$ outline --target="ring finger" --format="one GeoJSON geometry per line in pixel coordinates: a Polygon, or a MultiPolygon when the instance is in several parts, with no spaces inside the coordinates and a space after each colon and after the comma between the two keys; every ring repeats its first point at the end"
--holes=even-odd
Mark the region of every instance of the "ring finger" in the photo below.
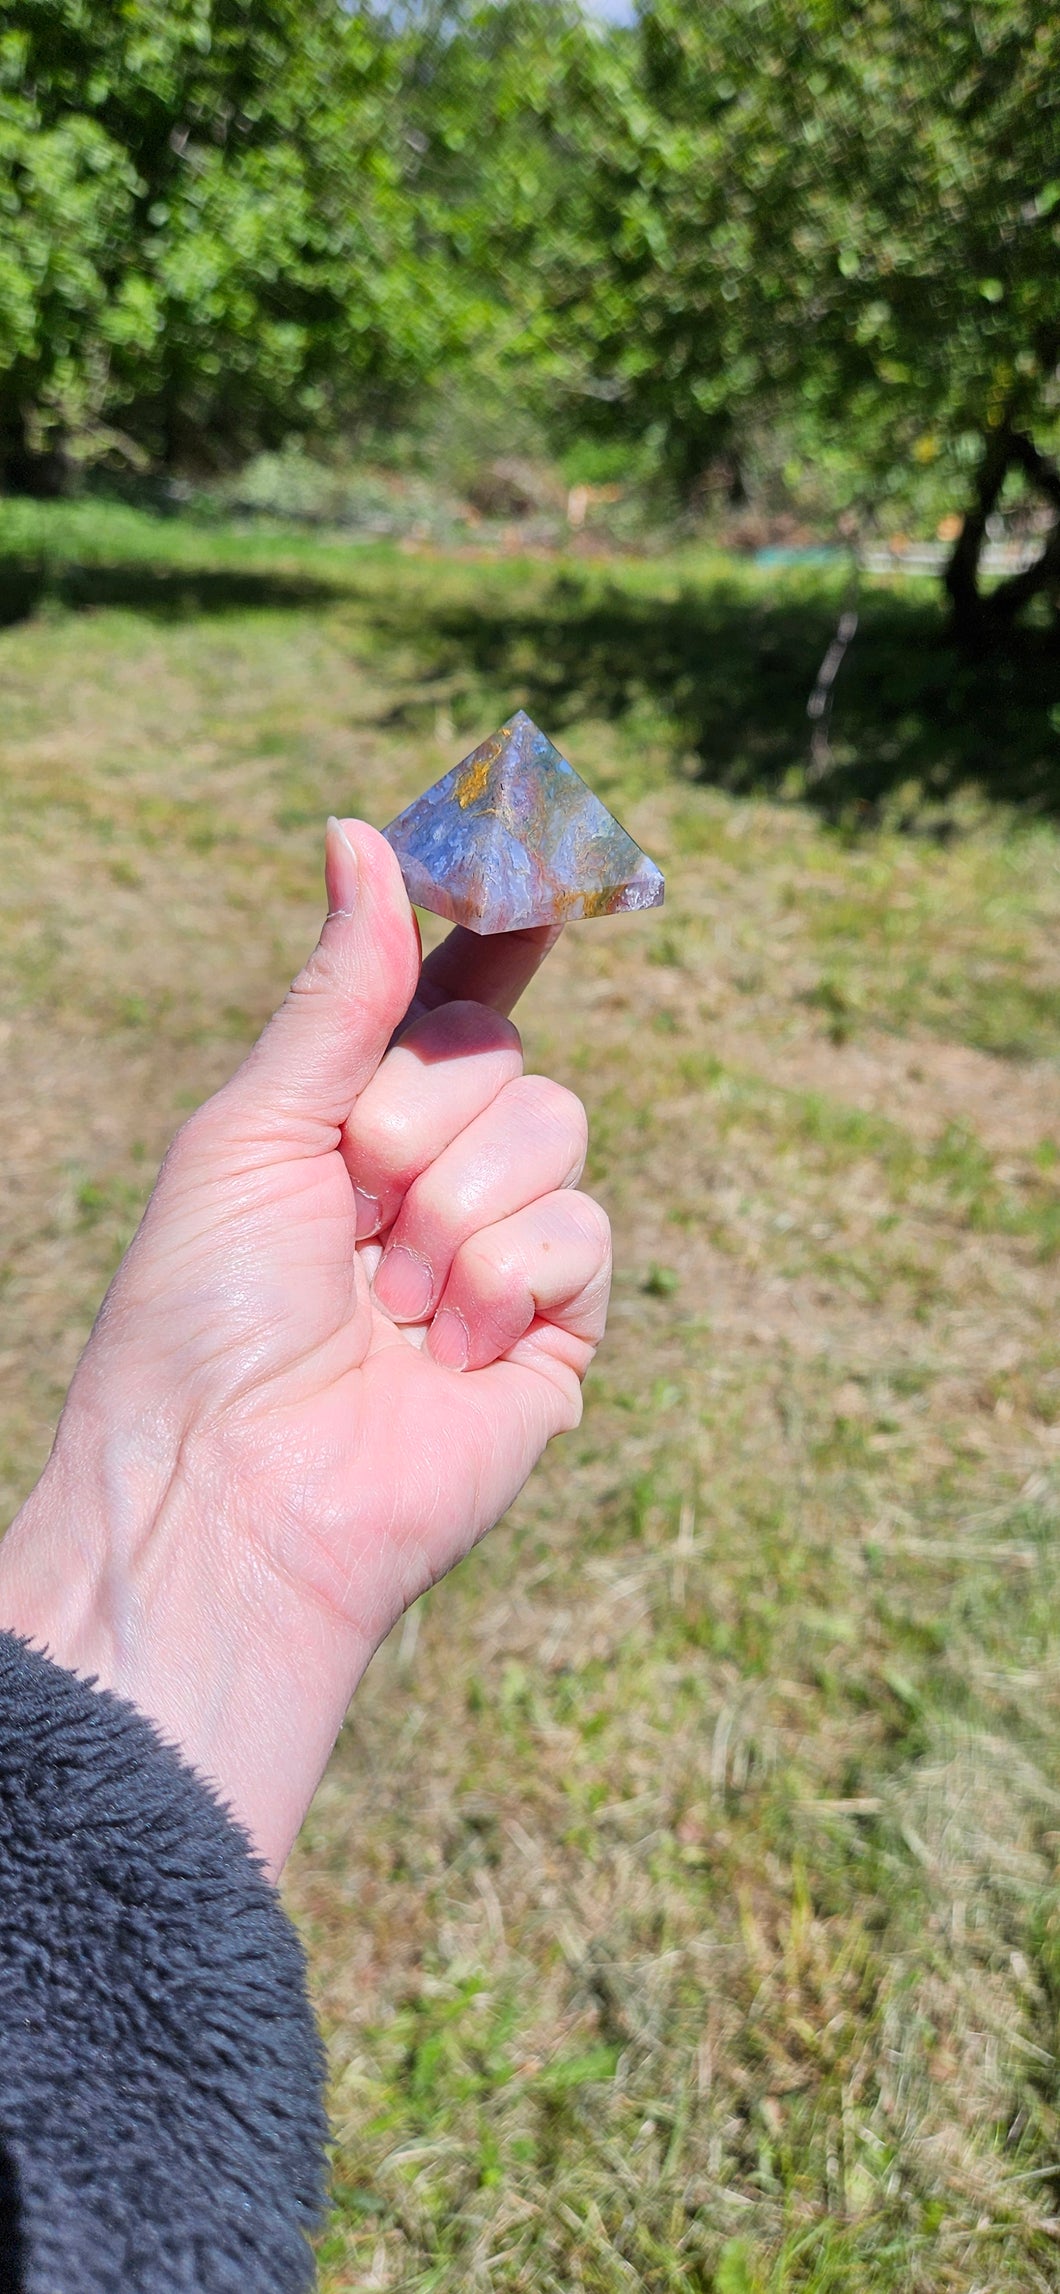
{"type": "Polygon", "coordinates": [[[472,1237],[457,1253],[427,1337],[427,1352],[445,1368],[478,1370],[506,1354],[540,1319],[548,1323],[551,1342],[561,1347],[570,1367],[582,1376],[603,1334],[610,1283],[610,1231],[606,1216],[594,1199],[575,1191],[561,1191],[542,1198],[510,1218],[472,1237]]]}

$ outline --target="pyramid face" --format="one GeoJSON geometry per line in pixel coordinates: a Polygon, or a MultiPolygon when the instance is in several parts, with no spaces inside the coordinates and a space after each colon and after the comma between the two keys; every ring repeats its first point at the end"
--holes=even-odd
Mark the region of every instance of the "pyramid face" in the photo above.
{"type": "Polygon", "coordinates": [[[481,935],[662,905],[664,877],[530,718],[521,710],[404,811],[383,832],[398,858],[411,902],[481,935]]]}

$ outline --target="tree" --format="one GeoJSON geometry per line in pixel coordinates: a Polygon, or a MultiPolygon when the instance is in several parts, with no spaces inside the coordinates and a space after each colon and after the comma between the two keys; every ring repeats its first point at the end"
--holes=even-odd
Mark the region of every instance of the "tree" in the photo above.
{"type": "Polygon", "coordinates": [[[880,487],[897,471],[936,466],[963,487],[976,466],[967,516],[946,579],[963,635],[980,643],[1039,593],[1060,586],[1060,522],[1035,569],[984,595],[978,570],[987,521],[1015,476],[1060,510],[1060,475],[1049,455],[1060,411],[1060,17],[1049,0],[747,0],[643,0],[637,33],[583,45],[559,102],[578,114],[593,160],[578,207],[557,229],[547,270],[549,319],[610,425],[659,429],[674,467],[687,479],[709,458],[738,449],[752,421],[787,416],[820,441],[842,429],[864,488],[880,487]]]}
{"type": "Polygon", "coordinates": [[[405,167],[417,201],[420,225],[441,262],[464,281],[467,295],[477,297],[479,334],[498,357],[510,345],[526,386],[526,356],[547,377],[549,364],[544,339],[532,340],[527,330],[541,307],[539,272],[551,259],[552,240],[584,164],[564,101],[564,90],[575,85],[587,31],[579,0],[419,0],[403,43],[402,93],[406,144],[414,155],[405,167]]]}
{"type": "Polygon", "coordinates": [[[142,465],[218,464],[300,429],[325,428],[409,385],[441,356],[453,333],[452,297],[418,240],[415,211],[403,177],[396,40],[380,21],[337,0],[129,0],[119,9],[94,0],[7,0],[0,39],[0,483],[55,483],[70,462],[118,452],[142,465]]]}

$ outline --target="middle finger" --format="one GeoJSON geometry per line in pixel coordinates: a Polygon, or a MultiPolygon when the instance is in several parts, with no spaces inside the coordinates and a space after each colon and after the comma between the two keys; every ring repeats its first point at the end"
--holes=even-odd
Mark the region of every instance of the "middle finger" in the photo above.
{"type": "Polygon", "coordinates": [[[425,1321],[434,1310],[457,1249],[481,1228],[494,1225],[545,1194],[578,1183],[584,1164],[587,1140],[586,1114],[576,1096],[548,1078],[533,1075],[509,1082],[492,1102],[411,1186],[398,1216],[372,1285],[379,1305],[397,1321],[425,1321]]]}
{"type": "Polygon", "coordinates": [[[355,1190],[358,1240],[388,1232],[412,1183],[523,1068],[520,1035],[509,1020],[475,1002],[457,1000],[419,1018],[389,1052],[357,1102],[343,1130],[342,1151],[355,1190]]]}

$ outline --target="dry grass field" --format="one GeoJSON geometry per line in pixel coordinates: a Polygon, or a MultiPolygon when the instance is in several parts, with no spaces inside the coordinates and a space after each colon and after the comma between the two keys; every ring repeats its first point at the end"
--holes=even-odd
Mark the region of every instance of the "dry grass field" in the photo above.
{"type": "Polygon", "coordinates": [[[708,2294],[998,2294],[1060,2285],[1060,1326],[1060,838],[1048,815],[1048,716],[1020,718],[1006,768],[1023,815],[1000,800],[1005,728],[959,692],[924,603],[883,588],[867,596],[825,788],[799,788],[806,691],[835,617],[834,589],[695,561],[604,568],[419,556],[91,510],[0,510],[0,599],[15,617],[0,637],[5,1125],[0,1203],[0,1479],[8,1512],[32,1481],[93,1311],[175,1124],[228,1072],[316,935],[322,815],[338,808],[381,822],[524,701],[668,870],[667,911],[570,930],[521,1012],[530,1065],[561,1075],[589,1104],[595,1184],[616,1222],[616,1300],[579,1433],[557,1446],[495,1537],[409,1617],[371,1669],[287,1877],[331,2054],[336,2207],[320,2249],[322,2294],[372,2288],[488,2294],[708,2294]],[[903,634],[921,680],[883,724],[880,701],[903,634]]]}

